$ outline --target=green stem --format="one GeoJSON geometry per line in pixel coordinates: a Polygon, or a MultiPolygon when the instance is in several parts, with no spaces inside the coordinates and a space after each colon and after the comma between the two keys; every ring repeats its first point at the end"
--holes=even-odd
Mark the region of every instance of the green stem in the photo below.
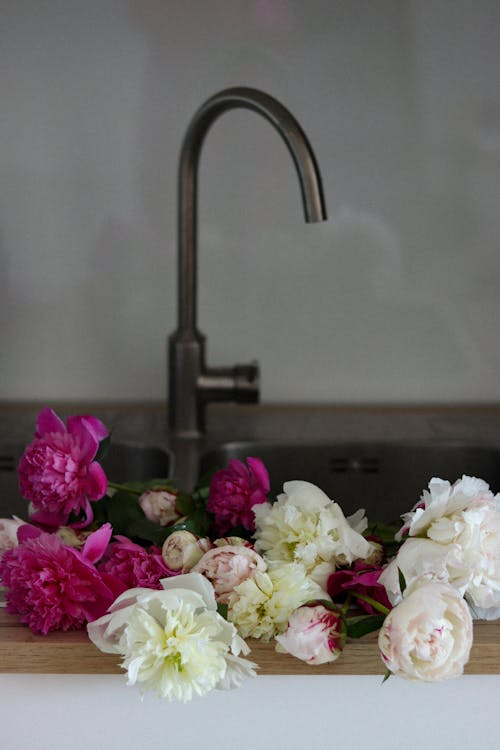
{"type": "Polygon", "coordinates": [[[348,592],[346,599],[340,611],[343,616],[347,615],[351,602],[352,598],[352,592],[348,592]]]}
{"type": "Polygon", "coordinates": [[[142,493],[142,491],[135,490],[125,485],[109,481],[108,482],[108,487],[112,489],[114,489],[118,491],[124,490],[129,493],[132,494],[139,496],[144,493],[142,493]]]}
{"type": "Polygon", "coordinates": [[[365,602],[370,605],[376,610],[384,615],[388,615],[390,611],[389,609],[371,597],[366,595],[355,591],[351,593],[353,593],[354,597],[360,600],[365,602]]]}

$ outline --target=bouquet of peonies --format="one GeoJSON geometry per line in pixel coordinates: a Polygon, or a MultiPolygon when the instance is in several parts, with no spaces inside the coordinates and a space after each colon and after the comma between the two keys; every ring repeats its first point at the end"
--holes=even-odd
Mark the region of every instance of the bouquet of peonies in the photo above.
{"type": "Polygon", "coordinates": [[[258,457],[235,461],[202,480],[191,495],[180,490],[167,478],[140,483],[116,484],[108,480],[100,463],[109,446],[109,431],[93,416],[71,416],[65,424],[47,407],[38,416],[36,434],[19,463],[20,494],[30,503],[28,520],[0,519],[0,582],[5,588],[6,606],[36,633],[87,627],[89,637],[101,651],[119,654],[129,682],[166,698],[185,701],[216,688],[236,688],[246,676],[254,676],[256,665],[245,658],[250,650],[244,638],[274,640],[277,648],[313,665],[336,661],[348,641],[379,629],[379,649],[387,673],[430,682],[460,675],[469,657],[472,640],[472,618],[494,619],[500,617],[500,494],[493,495],[485,481],[466,476],[452,484],[434,477],[411,512],[404,514],[401,529],[368,522],[362,509],[346,519],[341,507],[316,486],[300,480],[286,482],[276,501],[270,498],[269,472],[258,457]]]}

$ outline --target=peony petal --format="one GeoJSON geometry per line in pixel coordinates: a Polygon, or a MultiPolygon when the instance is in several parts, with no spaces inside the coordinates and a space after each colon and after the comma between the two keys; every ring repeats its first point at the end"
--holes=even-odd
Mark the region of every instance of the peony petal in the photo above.
{"type": "Polygon", "coordinates": [[[84,512],[84,519],[79,521],[73,522],[68,524],[71,528],[76,529],[83,529],[90,525],[94,519],[94,515],[92,506],[88,498],[85,498],[83,504],[82,509],[84,512]]]}
{"type": "Polygon", "coordinates": [[[245,480],[248,481],[248,470],[244,463],[240,460],[236,459],[231,459],[228,464],[227,469],[222,471],[230,472],[234,472],[236,475],[245,480]]]}
{"type": "Polygon", "coordinates": [[[108,481],[105,473],[100,464],[96,462],[90,464],[88,471],[88,476],[87,489],[88,497],[92,500],[99,500],[107,493],[108,481]]]}
{"type": "Polygon", "coordinates": [[[257,457],[247,457],[246,461],[251,471],[266,494],[270,491],[270,480],[268,471],[261,459],[257,457]]]}
{"type": "Polygon", "coordinates": [[[204,576],[199,573],[189,573],[171,578],[165,578],[160,581],[164,590],[179,589],[186,589],[194,592],[202,597],[208,609],[213,610],[217,609],[214,590],[212,585],[204,576]]]}
{"type": "Polygon", "coordinates": [[[42,437],[48,433],[66,433],[66,428],[63,422],[52,409],[45,407],[38,415],[36,425],[36,437],[42,437]]]}
{"type": "Polygon", "coordinates": [[[29,539],[38,538],[42,533],[42,531],[34,526],[30,525],[28,522],[22,525],[24,526],[20,526],[17,532],[17,538],[20,545],[29,539]]]}
{"type": "Polygon", "coordinates": [[[80,416],[68,417],[67,423],[68,433],[74,437],[82,453],[81,459],[87,463],[92,461],[97,453],[99,446],[99,441],[96,437],[93,430],[87,424],[86,417],[80,416]]]}
{"type": "Polygon", "coordinates": [[[64,512],[54,513],[42,510],[37,510],[30,514],[30,520],[50,530],[54,530],[67,524],[69,514],[64,512]]]}
{"type": "Polygon", "coordinates": [[[109,436],[109,431],[103,423],[97,418],[93,416],[89,415],[85,415],[79,418],[83,421],[82,422],[86,428],[95,438],[99,443],[104,439],[109,436]]]}
{"type": "Polygon", "coordinates": [[[96,531],[91,534],[87,539],[81,553],[84,558],[90,563],[95,564],[103,555],[109,543],[112,533],[112,527],[110,523],[106,523],[96,531]]]}

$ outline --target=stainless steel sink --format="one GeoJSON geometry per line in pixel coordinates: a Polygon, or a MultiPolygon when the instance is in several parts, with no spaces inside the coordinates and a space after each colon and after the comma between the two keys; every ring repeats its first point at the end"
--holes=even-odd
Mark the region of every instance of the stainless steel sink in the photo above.
{"type": "Polygon", "coordinates": [[[270,473],[272,498],[280,493],[284,482],[293,479],[307,480],[321,487],[328,496],[340,503],[347,515],[360,508],[365,508],[369,519],[373,521],[392,521],[413,507],[431,478],[437,476],[453,482],[464,473],[483,478],[496,491],[500,490],[500,450],[477,445],[438,442],[386,443],[382,442],[316,443],[230,442],[202,456],[201,471],[205,472],[213,468],[226,466],[230,459],[243,459],[248,456],[258,456],[264,461],[270,473]]]}
{"type": "MultiPolygon", "coordinates": [[[[171,458],[168,452],[156,446],[146,446],[138,444],[112,444],[102,464],[109,479],[116,482],[139,481],[154,478],[167,478],[171,472],[171,458]]],[[[0,446],[0,517],[8,517],[12,515],[18,515],[26,520],[27,514],[27,502],[20,497],[18,487],[17,466],[25,448],[26,443],[5,443],[0,446]]]]}

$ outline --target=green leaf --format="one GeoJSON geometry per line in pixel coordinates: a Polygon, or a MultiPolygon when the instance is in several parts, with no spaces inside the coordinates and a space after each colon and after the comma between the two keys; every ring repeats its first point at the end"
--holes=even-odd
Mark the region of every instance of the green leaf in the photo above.
{"type": "Polygon", "coordinates": [[[99,445],[98,450],[94,459],[94,461],[101,462],[106,456],[109,450],[111,442],[111,432],[107,437],[100,441],[99,445]]]}
{"type": "Polygon", "coordinates": [[[355,639],[360,638],[369,633],[380,629],[385,619],[385,615],[379,614],[381,615],[363,615],[349,618],[346,620],[347,630],[347,637],[355,639]]]}
{"type": "Polygon", "coordinates": [[[228,606],[227,604],[217,603],[217,610],[220,615],[225,619],[227,620],[228,612],[228,606]]]}
{"type": "Polygon", "coordinates": [[[187,516],[194,511],[195,507],[195,502],[192,496],[186,493],[178,492],[176,499],[176,508],[179,513],[187,516]]]}
{"type": "Polygon", "coordinates": [[[97,504],[101,513],[104,513],[108,522],[112,525],[114,534],[128,534],[128,528],[131,522],[145,517],[137,501],[137,496],[127,491],[119,490],[111,497],[106,497],[97,504]]]}
{"type": "Polygon", "coordinates": [[[401,524],[387,524],[379,522],[375,522],[370,524],[363,534],[363,536],[377,536],[382,544],[390,544],[395,542],[395,534],[399,531],[401,524]]]}
{"type": "Polygon", "coordinates": [[[393,674],[389,669],[387,669],[384,675],[382,682],[383,685],[393,674]]]}
{"type": "Polygon", "coordinates": [[[398,568],[398,572],[399,584],[402,595],[407,586],[407,584],[403,573],[399,567],[398,568]]]}
{"type": "Polygon", "coordinates": [[[153,489],[164,490],[172,492],[177,492],[176,488],[172,480],[168,478],[155,478],[145,481],[135,481],[123,483],[117,483],[109,482],[110,487],[119,491],[125,491],[139,496],[148,490],[153,489]]]}
{"type": "Polygon", "coordinates": [[[141,518],[130,522],[127,528],[127,536],[151,544],[161,547],[168,536],[169,532],[167,528],[158,526],[158,525],[146,518],[141,518]]]}
{"type": "Polygon", "coordinates": [[[210,469],[203,474],[198,481],[195,487],[195,492],[209,486],[212,478],[215,473],[220,470],[220,467],[216,467],[210,469]]]}

